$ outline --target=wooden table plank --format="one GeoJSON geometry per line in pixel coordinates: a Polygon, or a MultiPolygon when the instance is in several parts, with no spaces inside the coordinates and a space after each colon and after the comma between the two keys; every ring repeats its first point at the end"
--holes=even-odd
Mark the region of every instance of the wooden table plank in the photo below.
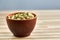
{"type": "MultiPolygon", "coordinates": [[[[0,23],[0,39],[3,40],[49,40],[47,39],[51,40],[55,40],[60,39],[60,28],[58,27],[51,27],[54,26],[60,26],[60,10],[56,11],[58,10],[53,11],[55,10],[50,11],[52,10],[48,11],[50,10],[36,10],[38,11],[34,10],[33,11],[31,10],[28,12],[35,12],[38,18],[37,21],[35,28],[31,34],[30,36],[22,38],[18,38],[14,36],[13,35],[8,28],[7,24],[6,23],[5,17],[8,13],[13,12],[17,12],[15,11],[0,11],[0,20],[1,18],[0,23]]],[[[25,10],[24,9],[24,11],[25,11],[25,10]]]]}

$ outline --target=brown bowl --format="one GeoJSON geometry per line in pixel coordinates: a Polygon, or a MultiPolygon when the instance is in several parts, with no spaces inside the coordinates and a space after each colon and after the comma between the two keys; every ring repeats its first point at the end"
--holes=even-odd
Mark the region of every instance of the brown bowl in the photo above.
{"type": "Polygon", "coordinates": [[[34,13],[32,13],[35,17],[33,19],[25,20],[18,20],[8,19],[8,16],[15,14],[16,13],[11,13],[13,14],[8,14],[6,17],[7,24],[9,28],[13,34],[14,36],[19,37],[25,37],[30,35],[33,30],[35,26],[37,17],[36,16],[34,13]]]}

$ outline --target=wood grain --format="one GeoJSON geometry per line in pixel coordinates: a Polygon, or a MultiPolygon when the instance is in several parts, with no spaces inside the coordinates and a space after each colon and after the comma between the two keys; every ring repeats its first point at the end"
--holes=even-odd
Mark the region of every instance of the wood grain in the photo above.
{"type": "MultiPolygon", "coordinates": [[[[17,12],[15,11],[0,11],[0,40],[58,40],[56,39],[60,40],[60,28],[57,27],[58,28],[51,28],[51,26],[59,26],[60,27],[60,10],[29,10],[29,12],[33,12],[36,13],[36,14],[38,18],[37,17],[37,22],[35,27],[33,31],[30,36],[22,38],[18,38],[13,35],[8,28],[8,26],[7,26],[5,18],[7,14],[13,12],[17,12]],[[50,26],[50,27],[49,28],[49,26],[50,26]]],[[[23,11],[28,11],[26,10],[20,10],[23,11]]]]}

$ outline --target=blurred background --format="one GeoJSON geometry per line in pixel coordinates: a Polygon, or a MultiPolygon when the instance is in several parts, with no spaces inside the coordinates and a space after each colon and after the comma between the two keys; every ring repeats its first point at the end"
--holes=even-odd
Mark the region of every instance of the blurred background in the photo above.
{"type": "Polygon", "coordinates": [[[60,0],[0,0],[0,10],[55,10],[53,9],[57,10],[55,9],[60,9],[60,0]]]}

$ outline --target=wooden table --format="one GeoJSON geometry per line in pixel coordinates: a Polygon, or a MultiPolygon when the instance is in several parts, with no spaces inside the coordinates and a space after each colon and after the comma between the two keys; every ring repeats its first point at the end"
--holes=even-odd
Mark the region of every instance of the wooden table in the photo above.
{"type": "Polygon", "coordinates": [[[0,11],[0,40],[60,40],[60,10],[14,10],[16,11],[11,10],[9,11],[0,11]],[[35,28],[31,34],[30,36],[22,38],[18,38],[14,36],[13,35],[8,28],[8,27],[6,23],[5,16],[9,13],[16,12],[17,11],[27,11],[36,13],[38,20],[37,18],[37,22],[35,28]]]}

